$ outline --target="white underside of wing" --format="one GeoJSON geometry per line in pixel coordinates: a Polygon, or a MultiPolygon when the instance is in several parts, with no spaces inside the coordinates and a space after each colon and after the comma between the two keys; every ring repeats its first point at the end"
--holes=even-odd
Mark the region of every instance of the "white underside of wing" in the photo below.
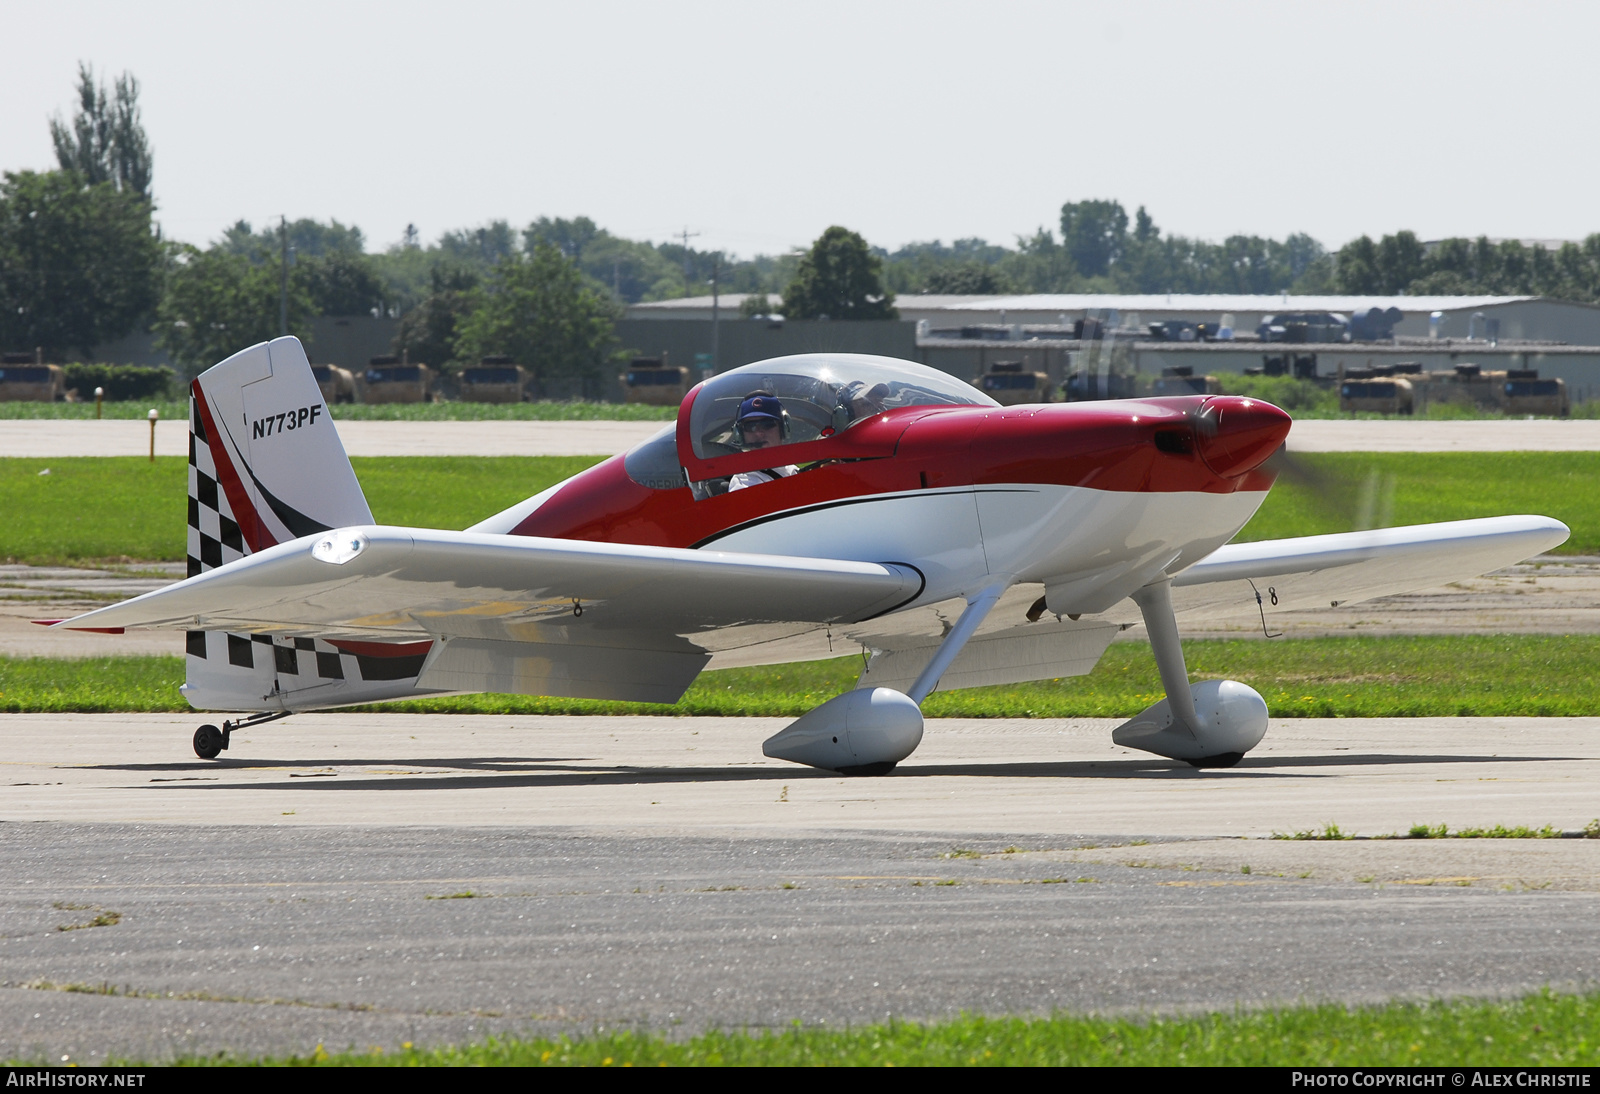
{"type": "Polygon", "coordinates": [[[1507,516],[1290,539],[1226,545],[1173,579],[1173,602],[1178,613],[1202,612],[1214,616],[1312,608],[1337,607],[1383,596],[1430,588],[1497,570],[1558,546],[1568,538],[1569,530],[1562,522],[1543,516],[1507,516]]]}
{"type": "Polygon", "coordinates": [[[863,620],[908,602],[922,590],[922,576],[911,566],[638,546],[463,532],[372,526],[344,529],[279,545],[155,592],[60,623],[64,627],[163,627],[347,639],[403,641],[444,636],[494,641],[559,641],[610,646],[613,636],[647,634],[670,636],[744,624],[784,622],[831,623],[863,620]],[[323,560],[350,554],[342,563],[323,560]]]}

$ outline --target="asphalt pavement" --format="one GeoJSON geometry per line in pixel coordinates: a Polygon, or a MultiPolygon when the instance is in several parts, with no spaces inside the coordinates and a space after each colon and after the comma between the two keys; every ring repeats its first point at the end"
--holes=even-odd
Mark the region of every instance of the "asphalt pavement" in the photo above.
{"type": "Polygon", "coordinates": [[[1344,831],[1371,838],[1419,824],[1553,826],[1576,836],[1600,802],[1600,720],[1277,720],[1263,745],[1235,769],[1200,771],[1112,746],[1108,720],[938,720],[914,757],[888,778],[850,779],[763,759],[758,744],[781,720],[525,718],[328,714],[298,717],[239,734],[224,761],[200,762],[186,751],[195,716],[8,716],[0,729],[7,785],[1,786],[0,1056],[92,1062],[116,1055],[271,1053],[458,1042],[502,1031],[579,1033],[625,1026],[683,1036],[711,1027],[750,1029],[1057,1010],[1140,1014],[1308,1001],[1485,996],[1600,986],[1600,840],[1275,840],[1272,833],[1344,831]]]}

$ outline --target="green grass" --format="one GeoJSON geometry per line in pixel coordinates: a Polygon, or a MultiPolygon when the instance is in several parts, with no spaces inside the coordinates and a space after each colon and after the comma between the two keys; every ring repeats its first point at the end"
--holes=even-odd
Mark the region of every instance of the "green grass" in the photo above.
{"type": "MultiPolygon", "coordinates": [[[[416,404],[337,404],[329,409],[334,420],[384,421],[457,421],[506,420],[529,421],[671,421],[676,417],[677,407],[576,401],[561,402],[547,401],[517,404],[490,404],[463,402],[416,404]]],[[[97,414],[93,401],[76,403],[0,402],[0,419],[94,420],[97,414]]],[[[100,410],[106,419],[144,419],[152,407],[158,410],[162,419],[188,419],[187,399],[174,400],[106,402],[100,410]]]]}
{"type": "Polygon", "coordinates": [[[1600,554],[1600,453],[1511,453],[1327,453],[1297,457],[1329,483],[1342,485],[1333,496],[1306,483],[1280,479],[1255,517],[1236,538],[1241,541],[1300,536],[1350,530],[1353,516],[1364,508],[1381,524],[1408,524],[1522,513],[1549,515],[1569,524],[1574,534],[1557,553],[1600,554]]]}
{"type": "Polygon", "coordinates": [[[575,1038],[492,1038],[480,1044],[432,1049],[328,1053],[321,1044],[310,1056],[274,1059],[192,1058],[181,1062],[192,1065],[253,1064],[312,1066],[1274,1066],[1592,1067],[1600,1061],[1600,994],[1564,995],[1544,992],[1514,1000],[1399,1003],[1360,1008],[1326,1005],[1182,1017],[1104,1018],[1058,1014],[1048,1018],[966,1016],[935,1023],[894,1022],[842,1030],[795,1028],[779,1032],[708,1032],[679,1042],[651,1033],[613,1032],[575,1038]]]}
{"type": "Polygon", "coordinates": [[[377,523],[411,526],[459,529],[472,525],[600,462],[601,457],[359,457],[351,460],[377,523]]]}
{"type": "Polygon", "coordinates": [[[184,681],[184,659],[174,656],[135,656],[71,660],[0,657],[0,713],[94,712],[169,712],[189,709],[176,690],[184,681]]]}
{"type": "MultiPolygon", "coordinates": [[[[0,420],[95,420],[96,409],[92,399],[87,403],[0,402],[0,420]]],[[[180,400],[164,399],[141,401],[107,402],[102,405],[102,417],[109,419],[146,419],[149,409],[156,408],[161,419],[186,421],[189,413],[188,401],[186,397],[180,400]]]]}
{"type": "MultiPolygon", "coordinates": [[[[1261,691],[1274,717],[1592,716],[1600,713],[1600,636],[1432,636],[1277,640],[1192,640],[1183,644],[1193,677],[1239,679],[1261,691]]],[[[505,695],[450,696],[387,704],[370,709],[430,713],[538,714],[627,714],[794,717],[853,687],[861,664],[859,656],[823,661],[703,673],[679,704],[667,705],[505,695]]],[[[76,660],[0,658],[0,712],[187,711],[177,691],[184,672],[178,657],[129,657],[76,660]]],[[[1162,697],[1160,681],[1147,645],[1118,642],[1089,676],[934,693],[922,706],[928,717],[1129,717],[1162,697]]]]}
{"type": "Polygon", "coordinates": [[[153,461],[132,458],[0,459],[0,556],[0,560],[52,564],[88,559],[182,560],[186,529],[187,463],[182,457],[164,457],[153,461]]]}
{"type": "MultiPolygon", "coordinates": [[[[59,564],[103,559],[182,560],[185,554],[187,467],[185,458],[83,457],[56,459],[0,459],[0,558],[39,564],[59,564]]],[[[351,460],[378,523],[460,529],[510,506],[598,462],[600,457],[360,457],[351,460]]]]}
{"type": "MultiPolygon", "coordinates": [[[[1393,523],[1415,523],[1517,513],[1538,513],[1564,520],[1574,531],[1559,553],[1600,554],[1600,453],[1426,453],[1422,454],[1325,454],[1300,457],[1328,482],[1351,484],[1331,497],[1308,484],[1282,480],[1238,538],[1246,541],[1348,530],[1361,509],[1393,523]]],[[[181,560],[184,555],[186,468],[182,458],[112,458],[0,459],[0,558],[45,564],[101,559],[181,560]]],[[[382,457],[351,460],[378,522],[459,529],[481,520],[597,462],[600,457],[382,457]]]]}
{"type": "MultiPolygon", "coordinates": [[[[1523,825],[1515,826],[1495,825],[1488,827],[1469,827],[1452,829],[1446,824],[1442,823],[1437,825],[1413,824],[1405,834],[1393,834],[1378,838],[1395,839],[1549,839],[1562,838],[1562,832],[1549,824],[1536,829],[1523,825]]],[[[1600,838],[1600,817],[1590,823],[1584,830],[1589,838],[1600,838]]]]}

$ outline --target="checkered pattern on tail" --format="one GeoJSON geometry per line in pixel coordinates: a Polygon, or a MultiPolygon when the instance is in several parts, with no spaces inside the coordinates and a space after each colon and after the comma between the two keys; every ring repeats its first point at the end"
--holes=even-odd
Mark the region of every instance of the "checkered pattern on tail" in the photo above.
{"type": "MultiPolygon", "coordinates": [[[[214,458],[196,400],[191,393],[189,420],[187,546],[187,576],[192,577],[240,558],[249,553],[226,495],[219,486],[214,458]]],[[[187,633],[186,651],[189,656],[207,660],[213,651],[229,663],[248,668],[253,666],[250,637],[216,632],[192,631],[187,633]],[[242,644],[242,655],[234,652],[242,644]]]]}
{"type": "Polygon", "coordinates": [[[190,406],[187,554],[188,576],[192,577],[242,557],[249,552],[227,498],[219,486],[214,459],[195,400],[191,395],[190,406]]]}
{"type": "MultiPolygon", "coordinates": [[[[400,659],[360,657],[343,651],[320,639],[276,637],[218,632],[188,631],[185,651],[191,656],[206,660],[216,659],[231,666],[244,669],[271,668],[279,678],[297,678],[302,681],[355,680],[384,680],[402,678],[385,669],[379,662],[400,659]]],[[[408,665],[406,676],[415,676],[421,665],[408,665]]]]}

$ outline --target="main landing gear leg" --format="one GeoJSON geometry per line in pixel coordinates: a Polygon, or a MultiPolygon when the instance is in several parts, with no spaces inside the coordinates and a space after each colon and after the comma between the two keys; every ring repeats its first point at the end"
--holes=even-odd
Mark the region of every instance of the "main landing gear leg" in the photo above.
{"type": "Polygon", "coordinates": [[[287,717],[293,712],[287,711],[257,713],[237,720],[225,720],[220,728],[209,724],[199,727],[193,737],[193,747],[198,757],[205,759],[214,759],[224,750],[228,749],[231,742],[231,734],[236,730],[260,725],[287,717]]]}
{"type": "Polygon", "coordinates": [[[1263,738],[1267,725],[1267,707],[1259,693],[1237,681],[1205,681],[1190,686],[1172,603],[1170,579],[1165,579],[1134,592],[1132,598],[1141,610],[1166,697],[1112,732],[1114,743],[1185,761],[1196,767],[1232,767],[1263,738]]]}
{"type": "Polygon", "coordinates": [[[1142,614],[1163,687],[1177,724],[1194,736],[1200,724],[1192,695],[1171,598],[1171,580],[1163,580],[1139,590],[1132,595],[1142,614]]]}
{"type": "Polygon", "coordinates": [[[763,743],[765,756],[838,771],[847,775],[885,775],[919,746],[924,727],[919,703],[929,695],[1008,586],[1002,580],[968,599],[968,605],[906,694],[889,688],[860,688],[827,701],[763,743]]]}

